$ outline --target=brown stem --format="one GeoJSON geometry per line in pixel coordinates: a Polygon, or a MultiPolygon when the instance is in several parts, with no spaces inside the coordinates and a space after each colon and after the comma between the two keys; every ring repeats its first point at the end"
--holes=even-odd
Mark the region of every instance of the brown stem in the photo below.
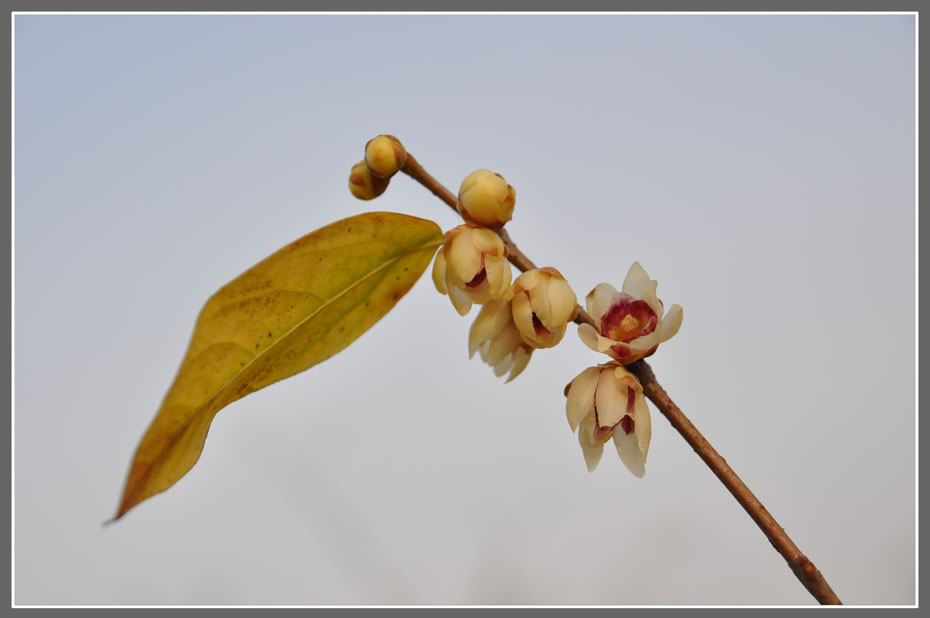
{"type": "MultiPolygon", "coordinates": [[[[676,405],[658,382],[650,366],[643,359],[627,366],[639,379],[646,395],[718,478],[768,538],[770,542],[786,561],[794,574],[820,604],[838,605],[842,603],[815,565],[801,552],[784,530],[740,478],[676,405]]],[[[456,211],[457,198],[434,178],[408,153],[406,165],[401,170],[423,185],[456,211]]],[[[507,247],[509,261],[522,271],[536,268],[532,261],[519,250],[506,230],[502,229],[497,232],[507,247]]],[[[579,304],[575,320],[577,324],[588,323],[600,332],[599,326],[579,304]]]]}

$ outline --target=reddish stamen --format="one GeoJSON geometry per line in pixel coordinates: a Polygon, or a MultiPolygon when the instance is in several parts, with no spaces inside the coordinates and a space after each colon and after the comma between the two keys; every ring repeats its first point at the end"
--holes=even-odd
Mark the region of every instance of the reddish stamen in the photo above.
{"type": "Polygon", "coordinates": [[[626,435],[632,434],[635,428],[635,424],[632,418],[628,414],[621,419],[622,420],[618,423],[626,435]]]}
{"type": "Polygon", "coordinates": [[[535,332],[539,336],[544,336],[550,334],[551,331],[544,326],[535,313],[533,313],[532,319],[535,332]]]}

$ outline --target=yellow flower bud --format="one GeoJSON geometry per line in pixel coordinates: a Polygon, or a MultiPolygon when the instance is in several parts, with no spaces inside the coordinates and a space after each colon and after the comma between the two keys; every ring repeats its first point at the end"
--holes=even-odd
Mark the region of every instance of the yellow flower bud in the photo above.
{"type": "Polygon", "coordinates": [[[390,179],[384,179],[373,176],[370,169],[364,160],[352,166],[349,179],[349,187],[353,195],[357,198],[363,200],[371,200],[381,195],[386,189],[390,179]]]}
{"type": "Polygon", "coordinates": [[[515,189],[506,182],[502,176],[486,169],[480,169],[471,173],[462,181],[458,195],[457,210],[465,219],[495,229],[502,227],[505,223],[511,219],[515,203],[515,189]]]}
{"type": "Polygon", "coordinates": [[[576,295],[559,271],[554,268],[547,267],[527,271],[518,277],[513,285],[514,296],[512,303],[513,319],[525,342],[536,348],[546,348],[556,346],[563,338],[568,322],[575,318],[576,310],[576,295]]]}
{"type": "Polygon", "coordinates": [[[374,176],[381,178],[389,178],[399,171],[405,163],[407,154],[405,148],[396,137],[389,135],[380,135],[368,141],[365,150],[365,160],[374,176]]]}
{"type": "Polygon", "coordinates": [[[440,293],[447,294],[460,315],[466,315],[470,310],[472,304],[482,304],[505,295],[509,289],[512,276],[503,241],[492,230],[472,224],[465,224],[452,229],[445,233],[443,245],[435,259],[432,274],[435,286],[440,293]]]}

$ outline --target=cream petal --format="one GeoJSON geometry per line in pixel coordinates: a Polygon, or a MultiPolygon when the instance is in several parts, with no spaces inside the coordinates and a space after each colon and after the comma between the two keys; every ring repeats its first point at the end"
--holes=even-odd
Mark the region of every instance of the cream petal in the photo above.
{"type": "Polygon", "coordinates": [[[505,260],[486,258],[485,265],[486,273],[487,277],[486,281],[490,297],[497,298],[501,296],[506,286],[502,285],[506,277],[508,286],[509,286],[510,272],[510,265],[505,260]]]}
{"type": "Polygon", "coordinates": [[[463,282],[469,282],[478,274],[482,267],[481,254],[470,241],[470,236],[467,230],[453,239],[449,247],[449,252],[447,256],[447,260],[454,274],[463,282]]]}
{"type": "Polygon", "coordinates": [[[505,383],[511,381],[523,372],[530,360],[532,354],[532,350],[527,350],[525,347],[521,346],[513,354],[513,363],[510,374],[505,383]]]}
{"type": "Polygon", "coordinates": [[[651,419],[649,410],[644,395],[637,395],[632,416],[634,421],[634,432],[637,438],[637,443],[642,454],[643,461],[645,462],[647,458],[649,446],[651,439],[651,419]]]}
{"type": "Polygon", "coordinates": [[[488,253],[498,256],[503,256],[504,248],[503,242],[495,232],[485,228],[470,228],[471,232],[470,239],[473,246],[479,253],[488,253]]]}
{"type": "Polygon", "coordinates": [[[518,330],[509,323],[492,341],[488,353],[488,358],[486,362],[490,365],[496,365],[503,359],[512,353],[518,347],[522,344],[521,336],[518,330]]]}
{"type": "Polygon", "coordinates": [[[497,299],[489,302],[482,307],[470,329],[469,336],[469,353],[471,357],[482,342],[490,340],[504,329],[512,319],[508,302],[501,299],[497,299]]]}
{"type": "Polygon", "coordinates": [[[584,432],[579,432],[579,442],[581,446],[588,471],[592,472],[596,469],[603,454],[604,444],[600,442],[592,444],[586,437],[584,432]]]}
{"type": "Polygon", "coordinates": [[[624,385],[619,384],[612,371],[602,371],[599,375],[596,392],[597,413],[599,425],[603,427],[610,427],[620,422],[626,412],[628,388],[624,385]]]}
{"type": "Polygon", "coordinates": [[[577,298],[574,292],[566,281],[559,279],[554,279],[550,284],[549,289],[548,302],[550,309],[551,318],[553,325],[559,325],[567,322],[571,316],[577,303],[577,298]]]}
{"type": "Polygon", "coordinates": [[[625,345],[629,347],[633,354],[646,354],[653,347],[660,343],[658,330],[651,333],[637,338],[625,345]]]}
{"type": "Polygon", "coordinates": [[[511,300],[511,305],[513,320],[519,331],[523,336],[524,341],[531,345],[541,342],[536,334],[532,319],[533,311],[529,301],[524,294],[518,294],[511,300]]]}
{"type": "Polygon", "coordinates": [[[635,432],[630,434],[625,434],[621,429],[615,432],[613,437],[616,449],[621,460],[627,469],[635,476],[639,478],[643,477],[645,472],[645,460],[638,444],[635,432]]]}
{"type": "Polygon", "coordinates": [[[552,321],[551,310],[548,300],[550,286],[552,282],[552,277],[547,273],[543,272],[538,275],[537,285],[528,289],[530,296],[530,303],[534,312],[541,323],[548,328],[552,321]]]}
{"type": "Polygon", "coordinates": [[[636,298],[643,298],[642,291],[645,286],[650,283],[650,278],[638,261],[634,261],[629,270],[624,280],[621,291],[630,295],[636,298]]]}
{"type": "Polygon", "coordinates": [[[514,283],[524,290],[529,290],[537,286],[539,278],[540,272],[538,269],[532,269],[521,274],[514,283]]]}
{"type": "Polygon", "coordinates": [[[573,432],[577,429],[581,421],[593,410],[594,396],[598,381],[598,375],[602,372],[600,367],[591,367],[586,369],[573,379],[570,386],[566,403],[566,413],[568,422],[573,432]]]}
{"type": "Polygon", "coordinates": [[[447,289],[445,279],[446,268],[447,266],[443,248],[440,248],[435,257],[432,272],[432,279],[437,290],[442,294],[447,294],[447,289]]]}
{"type": "Polygon", "coordinates": [[[468,294],[456,286],[452,285],[448,287],[448,293],[451,301],[458,313],[462,316],[467,315],[471,309],[472,303],[468,294]]]}
{"type": "Polygon", "coordinates": [[[577,332],[582,342],[591,349],[598,352],[598,335],[595,329],[589,324],[583,323],[578,326],[577,332]]]}
{"type": "Polygon", "coordinates": [[[609,353],[609,348],[617,343],[617,342],[609,338],[603,336],[597,333],[597,344],[596,351],[604,353],[609,353]]]}
{"type": "Polygon", "coordinates": [[[657,329],[659,342],[663,342],[668,340],[676,334],[679,330],[682,322],[683,314],[683,310],[681,306],[677,304],[673,304],[657,329]]]}
{"type": "Polygon", "coordinates": [[[491,341],[489,340],[482,343],[478,348],[479,356],[483,362],[487,363],[488,355],[491,341]]]}
{"type": "Polygon", "coordinates": [[[614,302],[620,293],[609,283],[599,283],[586,298],[586,303],[588,312],[598,323],[614,302]]]}
{"type": "Polygon", "coordinates": [[[497,295],[499,297],[506,297],[508,298],[512,296],[512,292],[510,290],[512,279],[512,271],[509,262],[503,259],[503,265],[501,270],[502,274],[500,284],[498,288],[497,295]]]}
{"type": "Polygon", "coordinates": [[[664,306],[658,298],[656,294],[656,290],[658,282],[653,280],[643,285],[641,289],[641,295],[639,298],[646,302],[658,318],[662,317],[664,310],[664,306]]]}
{"type": "Polygon", "coordinates": [[[473,287],[464,286],[463,290],[469,297],[472,303],[482,305],[488,302],[491,298],[489,283],[486,279],[478,285],[473,287]]]}
{"type": "Polygon", "coordinates": [[[499,377],[511,370],[512,364],[512,355],[508,353],[505,357],[492,367],[494,375],[497,377],[499,377]]]}

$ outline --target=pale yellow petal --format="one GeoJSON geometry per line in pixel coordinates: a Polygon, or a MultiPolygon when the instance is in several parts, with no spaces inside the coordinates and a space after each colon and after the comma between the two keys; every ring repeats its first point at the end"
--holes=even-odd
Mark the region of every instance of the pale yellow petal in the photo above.
{"type": "Polygon", "coordinates": [[[511,301],[513,320],[523,338],[528,344],[533,345],[540,342],[539,338],[536,334],[532,318],[533,314],[532,308],[529,301],[524,294],[517,294],[511,301]]]}
{"type": "Polygon", "coordinates": [[[634,261],[629,270],[624,280],[621,291],[630,295],[636,298],[643,298],[642,291],[644,286],[650,282],[650,278],[638,261],[634,261]]]}
{"type": "Polygon", "coordinates": [[[470,329],[469,336],[469,353],[471,357],[477,349],[483,342],[491,339],[503,330],[503,329],[512,319],[508,301],[497,299],[489,302],[481,308],[470,329]]]}
{"type": "Polygon", "coordinates": [[[542,272],[538,275],[536,287],[528,288],[530,296],[530,303],[534,312],[541,323],[548,328],[552,323],[551,310],[548,299],[552,277],[548,273],[542,272]]]}
{"type": "Polygon", "coordinates": [[[586,437],[584,432],[579,432],[579,442],[581,446],[588,471],[593,472],[597,467],[603,453],[604,444],[600,442],[592,444],[586,437]]]}
{"type": "Polygon", "coordinates": [[[448,288],[449,297],[457,311],[462,316],[467,315],[471,309],[472,303],[467,293],[457,286],[451,285],[448,288]]]}
{"type": "MultiPolygon", "coordinates": [[[[549,286],[549,291],[548,298],[550,310],[550,319],[553,325],[558,325],[566,323],[571,316],[577,303],[577,298],[570,286],[564,279],[553,278],[549,286]]],[[[542,324],[546,325],[545,320],[542,324]]]]}
{"type": "Polygon", "coordinates": [[[461,281],[466,283],[472,280],[480,271],[482,267],[481,258],[481,253],[477,251],[471,241],[471,229],[467,229],[452,240],[447,257],[448,262],[453,272],[461,281]]]}
{"type": "Polygon", "coordinates": [[[432,279],[437,290],[442,294],[447,294],[447,290],[445,276],[447,265],[444,253],[443,248],[439,249],[434,260],[432,272],[432,279]]]}
{"type": "Polygon", "coordinates": [[[648,282],[642,286],[640,298],[646,302],[657,316],[661,317],[664,311],[664,307],[660,300],[657,298],[656,291],[658,282],[653,280],[648,282]]]}
{"type": "Polygon", "coordinates": [[[488,358],[486,362],[490,365],[496,365],[504,358],[509,355],[518,347],[523,343],[519,332],[512,324],[508,324],[491,342],[488,354],[488,358]]]}
{"type": "Polygon", "coordinates": [[[628,387],[617,382],[613,371],[602,371],[599,375],[595,397],[599,426],[608,427],[618,424],[626,412],[628,387]]]}
{"type": "Polygon", "coordinates": [[[636,398],[633,415],[634,425],[634,431],[636,435],[638,445],[642,454],[644,463],[647,458],[649,446],[651,439],[651,419],[649,410],[644,396],[640,393],[636,398]]]}
{"type": "Polygon", "coordinates": [[[668,340],[675,335],[679,331],[683,317],[683,310],[681,306],[677,304],[673,304],[663,319],[658,329],[658,338],[660,343],[668,340]]]}
{"type": "Polygon", "coordinates": [[[588,312],[598,323],[610,307],[619,293],[610,283],[599,283],[586,298],[586,303],[588,312]]]}
{"type": "Polygon", "coordinates": [[[638,444],[635,433],[626,434],[618,428],[613,437],[616,449],[621,460],[630,473],[639,478],[643,477],[645,472],[645,460],[638,444]]]}
{"type": "Polygon", "coordinates": [[[598,382],[598,375],[602,372],[600,367],[590,367],[581,372],[571,383],[566,402],[566,414],[568,422],[573,432],[577,429],[579,424],[588,414],[593,412],[594,395],[598,382]]]}
{"type": "Polygon", "coordinates": [[[513,363],[511,354],[508,354],[496,364],[494,364],[492,368],[495,376],[499,377],[510,371],[513,363]]]}
{"type": "Polygon", "coordinates": [[[582,342],[594,351],[600,351],[598,348],[598,335],[595,329],[590,324],[582,323],[578,328],[577,332],[582,342]]]}
{"type": "Polygon", "coordinates": [[[494,256],[503,256],[504,250],[504,246],[503,242],[495,232],[485,228],[471,228],[472,232],[470,237],[472,244],[479,253],[488,253],[494,256]]]}
{"type": "Polygon", "coordinates": [[[510,382],[523,372],[530,360],[532,354],[532,350],[528,350],[521,346],[513,353],[513,363],[510,374],[506,382],[510,382]]]}

